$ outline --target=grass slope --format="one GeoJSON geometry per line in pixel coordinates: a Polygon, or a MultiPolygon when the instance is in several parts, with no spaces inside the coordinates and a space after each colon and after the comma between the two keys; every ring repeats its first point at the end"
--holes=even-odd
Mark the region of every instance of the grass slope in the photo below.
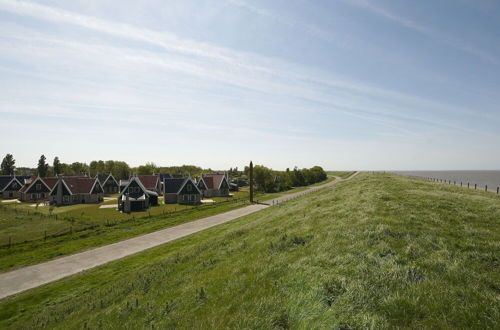
{"type": "Polygon", "coordinates": [[[389,174],[361,174],[352,180],[237,220],[19,295],[0,302],[0,328],[150,328],[348,328],[493,328],[499,325],[500,282],[499,259],[500,225],[500,198],[494,194],[462,189],[389,174]]]}
{"type": "Polygon", "coordinates": [[[337,176],[343,179],[346,179],[355,173],[357,172],[355,171],[327,171],[327,173],[328,175],[337,176]]]}

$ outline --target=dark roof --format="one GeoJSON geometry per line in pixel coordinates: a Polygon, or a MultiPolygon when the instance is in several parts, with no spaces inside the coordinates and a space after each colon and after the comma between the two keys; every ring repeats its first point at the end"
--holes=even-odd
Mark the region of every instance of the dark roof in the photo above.
{"type": "Polygon", "coordinates": [[[184,177],[186,178],[168,178],[164,179],[164,193],[178,193],[181,188],[184,184],[184,183],[188,178],[184,177]]]}
{"type": "Polygon", "coordinates": [[[93,187],[96,182],[96,178],[80,177],[66,177],[62,179],[73,195],[74,194],[90,194],[93,187]]]}
{"type": "Polygon", "coordinates": [[[61,174],[57,176],[59,177],[90,177],[85,173],[77,173],[73,174],[61,174]]]}
{"type": "Polygon", "coordinates": [[[157,188],[157,184],[159,179],[157,175],[139,175],[138,177],[140,181],[145,188],[149,190],[154,190],[157,188]]]}
{"type": "Polygon", "coordinates": [[[25,180],[29,179],[32,177],[28,175],[21,175],[23,176],[17,175],[16,174],[16,179],[22,184],[26,183],[25,182],[25,180]]]}
{"type": "Polygon", "coordinates": [[[101,185],[103,185],[106,181],[108,178],[110,174],[108,173],[98,173],[96,177],[101,185]]]}
{"type": "Polygon", "coordinates": [[[173,178],[173,176],[171,174],[167,173],[159,173],[155,175],[159,176],[160,183],[161,181],[162,183],[164,179],[169,178],[173,178]]]}
{"type": "Polygon", "coordinates": [[[3,190],[14,178],[13,176],[7,175],[3,175],[1,176],[0,177],[0,190],[3,190]]]}

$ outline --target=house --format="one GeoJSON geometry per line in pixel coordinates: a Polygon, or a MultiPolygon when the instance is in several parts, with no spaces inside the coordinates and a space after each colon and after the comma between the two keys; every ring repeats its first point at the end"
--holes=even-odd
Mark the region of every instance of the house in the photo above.
{"type": "Polygon", "coordinates": [[[129,184],[130,180],[120,180],[119,183],[119,192],[121,193],[125,187],[129,184]]]}
{"type": "Polygon", "coordinates": [[[163,186],[164,188],[164,200],[165,204],[173,203],[186,204],[196,204],[200,203],[202,194],[198,188],[195,182],[189,177],[183,178],[165,178],[163,186]]]}
{"type": "Polygon", "coordinates": [[[104,190],[103,189],[97,178],[81,177],[74,176],[70,177],[60,177],[56,183],[50,194],[52,204],[59,206],[64,205],[81,204],[98,203],[103,201],[104,190]]]}
{"type": "Polygon", "coordinates": [[[228,189],[233,192],[237,192],[239,191],[239,187],[237,183],[234,182],[230,182],[229,185],[230,188],[228,189]]]}
{"type": "Polygon", "coordinates": [[[50,198],[50,193],[59,179],[59,178],[42,178],[38,176],[33,176],[25,180],[25,183],[19,192],[19,200],[25,202],[33,202],[48,201],[50,198]]]}
{"type": "Polygon", "coordinates": [[[116,179],[115,179],[111,173],[98,173],[96,176],[102,188],[103,188],[104,194],[115,194],[119,192],[119,184],[116,179]]]}
{"type": "Polygon", "coordinates": [[[213,173],[207,174],[202,175],[198,183],[198,188],[201,190],[204,197],[222,197],[229,196],[229,191],[230,187],[228,179],[226,174],[218,173],[213,173]]]}
{"type": "Polygon", "coordinates": [[[118,210],[123,212],[128,213],[135,211],[142,211],[147,209],[151,206],[155,206],[158,205],[158,192],[146,189],[138,177],[133,177],[128,180],[127,185],[122,189],[118,198],[118,210]]]}
{"type": "Polygon", "coordinates": [[[156,192],[158,194],[160,194],[162,190],[161,191],[161,186],[160,179],[158,175],[138,175],[137,177],[145,188],[148,190],[156,192]]]}
{"type": "Polygon", "coordinates": [[[15,199],[19,198],[20,194],[20,189],[24,186],[24,181],[26,177],[18,176],[2,175],[0,178],[0,199],[15,199]]]}
{"type": "Polygon", "coordinates": [[[160,185],[160,191],[163,192],[164,190],[163,184],[164,180],[164,179],[169,178],[173,178],[173,176],[171,174],[167,173],[156,173],[158,174],[153,174],[159,177],[160,185]]]}

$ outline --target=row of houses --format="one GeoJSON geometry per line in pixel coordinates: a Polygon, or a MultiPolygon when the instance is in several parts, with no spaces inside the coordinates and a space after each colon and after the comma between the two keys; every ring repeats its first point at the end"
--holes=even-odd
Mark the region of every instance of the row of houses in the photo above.
{"type": "MultiPolygon", "coordinates": [[[[231,187],[227,175],[221,173],[203,174],[198,180],[189,177],[175,178],[171,176],[164,176],[159,186],[161,187],[165,204],[171,204],[175,203],[182,204],[196,204],[200,203],[202,198],[207,197],[220,197],[229,196],[231,187]]],[[[158,204],[158,194],[155,189],[159,185],[151,180],[145,180],[138,176],[128,179],[124,185],[120,184],[121,188],[121,192],[118,198],[118,210],[125,212],[139,211],[158,204]]]]}
{"type": "Polygon", "coordinates": [[[0,198],[9,199],[18,199],[24,202],[49,202],[55,206],[63,205],[97,203],[103,201],[103,195],[119,193],[118,200],[119,209],[126,212],[146,209],[151,206],[158,205],[158,196],[163,193],[165,203],[195,204],[200,202],[202,198],[208,197],[229,196],[231,185],[226,174],[220,173],[203,174],[198,180],[190,177],[176,178],[168,174],[162,174],[134,176],[127,180],[118,181],[110,174],[99,174],[93,178],[83,175],[62,176],[47,178],[43,178],[36,176],[0,176],[0,198]]]}

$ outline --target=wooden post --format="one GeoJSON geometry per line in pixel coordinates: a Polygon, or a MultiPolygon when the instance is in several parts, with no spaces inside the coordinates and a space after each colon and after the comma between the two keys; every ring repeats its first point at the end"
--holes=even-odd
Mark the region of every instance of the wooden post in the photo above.
{"type": "Polygon", "coordinates": [[[499,195],[500,187],[497,187],[497,195],[498,193],[499,195]]]}
{"type": "Polygon", "coordinates": [[[253,163],[251,160],[250,164],[249,175],[250,193],[250,203],[253,203],[254,199],[253,182],[253,163]]]}
{"type": "Polygon", "coordinates": [[[467,187],[470,188],[470,183],[468,181],[467,187]]]}
{"type": "Polygon", "coordinates": [[[477,184],[474,184],[474,189],[477,190],[477,184]]]}
{"type": "Polygon", "coordinates": [[[485,185],[485,191],[488,191],[488,187],[489,186],[485,185]]]}

